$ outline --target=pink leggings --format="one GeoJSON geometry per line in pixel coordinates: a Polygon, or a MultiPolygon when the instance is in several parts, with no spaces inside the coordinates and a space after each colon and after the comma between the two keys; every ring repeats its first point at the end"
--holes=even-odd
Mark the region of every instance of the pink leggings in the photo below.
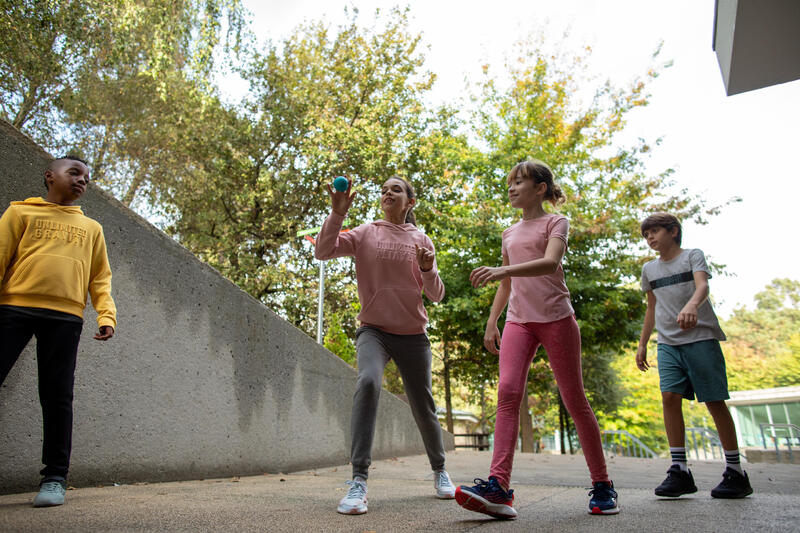
{"type": "Polygon", "coordinates": [[[573,315],[553,322],[543,323],[524,323],[507,322],[502,335],[499,365],[498,405],[496,420],[493,457],[490,472],[503,487],[508,487],[518,434],[520,405],[525,394],[529,369],[534,356],[541,343],[545,348],[563,401],[575,424],[581,445],[593,482],[609,480],[601,441],[599,425],[584,392],[581,369],[581,343],[579,327],[573,315]]]}

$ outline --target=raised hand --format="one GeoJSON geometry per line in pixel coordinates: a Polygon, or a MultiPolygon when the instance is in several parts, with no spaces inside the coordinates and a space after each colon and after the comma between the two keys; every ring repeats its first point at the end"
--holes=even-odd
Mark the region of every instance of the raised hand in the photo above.
{"type": "Polygon", "coordinates": [[[432,250],[422,247],[422,248],[415,244],[415,250],[418,264],[421,271],[430,271],[433,267],[435,256],[435,252],[432,250]]]}
{"type": "Polygon", "coordinates": [[[346,216],[356,194],[352,189],[353,182],[349,179],[348,188],[344,191],[338,191],[332,188],[330,184],[326,184],[327,189],[331,199],[332,210],[336,213],[342,216],[346,216]]]}

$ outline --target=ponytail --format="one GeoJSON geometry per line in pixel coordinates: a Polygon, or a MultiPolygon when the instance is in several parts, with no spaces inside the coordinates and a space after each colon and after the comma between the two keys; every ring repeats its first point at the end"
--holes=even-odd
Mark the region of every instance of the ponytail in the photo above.
{"type": "MultiPolygon", "coordinates": [[[[415,191],[409,181],[397,175],[393,175],[390,179],[396,179],[400,181],[404,184],[405,191],[409,200],[415,199],[416,197],[415,191]]],[[[412,206],[407,210],[404,223],[410,223],[416,227],[416,221],[412,206]]]]}

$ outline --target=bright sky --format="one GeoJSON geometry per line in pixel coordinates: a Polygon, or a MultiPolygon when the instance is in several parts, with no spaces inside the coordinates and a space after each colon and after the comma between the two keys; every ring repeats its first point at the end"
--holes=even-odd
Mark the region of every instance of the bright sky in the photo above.
{"type": "MultiPolygon", "coordinates": [[[[647,166],[655,173],[670,167],[675,168],[677,185],[706,196],[710,207],[737,195],[744,201],[726,208],[707,227],[685,224],[683,246],[701,248],[711,260],[726,265],[730,276],[713,278],[710,288],[719,314],[726,318],[737,305],[752,306],[752,297],[775,277],[800,278],[795,262],[800,256],[791,242],[798,242],[792,231],[785,233],[797,223],[792,212],[800,192],[800,173],[792,155],[800,151],[796,129],[800,119],[800,80],[727,98],[712,45],[714,0],[673,0],[669,2],[644,2],[640,0],[492,0],[409,0],[413,30],[422,33],[428,68],[439,76],[432,97],[435,102],[450,102],[464,93],[464,78],[477,79],[485,62],[500,67],[507,55],[512,54],[515,42],[545,25],[557,40],[568,27],[577,52],[581,45],[591,45],[594,51],[588,63],[594,72],[620,86],[645,73],[651,62],[650,56],[661,40],[664,44],[661,59],[675,61],[651,86],[651,105],[631,115],[628,134],[649,140],[664,137],[647,166]]],[[[376,8],[388,9],[397,2],[374,0],[358,0],[348,3],[325,0],[245,0],[245,5],[254,15],[252,26],[259,38],[278,41],[304,20],[325,20],[335,25],[345,21],[344,6],[357,6],[366,24],[376,8]]]]}

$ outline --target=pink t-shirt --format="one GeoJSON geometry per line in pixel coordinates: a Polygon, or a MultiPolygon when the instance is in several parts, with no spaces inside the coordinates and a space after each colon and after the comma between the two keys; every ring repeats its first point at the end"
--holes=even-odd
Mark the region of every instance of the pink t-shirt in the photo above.
{"type": "Polygon", "coordinates": [[[406,335],[425,333],[428,317],[422,301],[423,291],[430,300],[438,303],[444,296],[444,286],[435,265],[430,271],[422,272],[416,260],[415,245],[433,250],[433,242],[411,223],[397,225],[381,220],[359,226],[348,232],[340,233],[344,217],[332,212],[324,223],[316,241],[315,256],[318,260],[347,256],[355,256],[356,274],[361,311],[357,318],[362,324],[373,326],[392,334],[406,335]]]}
{"type": "MultiPolygon", "coordinates": [[[[555,272],[551,274],[531,277],[511,277],[511,291],[506,320],[519,323],[536,322],[553,322],[574,314],[570,301],[570,295],[565,282],[562,266],[560,262],[555,272]]],[[[522,220],[505,230],[502,237],[502,252],[510,266],[543,258],[550,238],[558,238],[567,243],[569,226],[568,218],[560,215],[548,214],[535,219],[522,220]]]]}

